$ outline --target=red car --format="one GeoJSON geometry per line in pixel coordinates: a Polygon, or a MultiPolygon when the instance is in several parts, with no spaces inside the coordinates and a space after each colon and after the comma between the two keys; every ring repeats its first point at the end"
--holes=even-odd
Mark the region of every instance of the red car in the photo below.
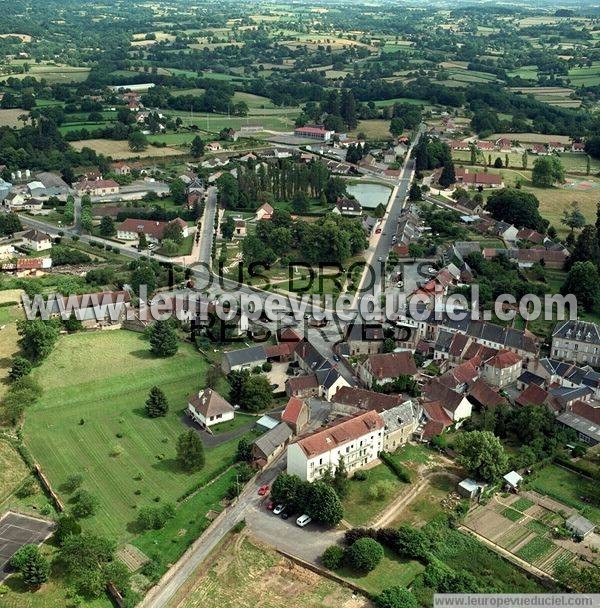
{"type": "Polygon", "coordinates": [[[266,508],[267,509],[272,511],[274,509],[275,505],[272,501],[268,501],[265,506],[266,508]]]}
{"type": "Polygon", "coordinates": [[[377,228],[375,232],[376,234],[380,234],[382,231],[382,229],[381,228],[377,228]]]}
{"type": "Polygon", "coordinates": [[[266,485],[262,485],[258,490],[258,495],[261,496],[265,496],[269,491],[269,486],[267,483],[266,485]]]}

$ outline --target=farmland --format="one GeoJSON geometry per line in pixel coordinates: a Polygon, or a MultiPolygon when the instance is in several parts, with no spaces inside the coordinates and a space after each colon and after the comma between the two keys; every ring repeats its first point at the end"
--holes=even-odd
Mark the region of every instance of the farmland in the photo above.
{"type": "Polygon", "coordinates": [[[179,353],[171,359],[155,359],[149,354],[147,342],[137,334],[122,331],[73,335],[62,338],[53,354],[34,374],[45,390],[42,399],[27,413],[24,432],[25,441],[53,484],[67,501],[69,497],[60,490],[68,475],[80,472],[84,477],[84,486],[99,499],[98,513],[85,522],[86,527],[123,541],[134,537],[131,525],[137,509],[153,500],[159,487],[162,500],[175,501],[190,487],[209,480],[229,462],[234,446],[227,442],[207,451],[205,468],[192,476],[182,472],[175,461],[175,440],[184,428],[181,418],[187,395],[200,388],[207,365],[190,347],[182,346],[179,353]],[[151,420],[144,415],[144,405],[149,389],[157,383],[164,391],[172,405],[166,418],[151,420]],[[94,352],[92,358],[83,355],[94,352]]]}
{"type": "Polygon", "coordinates": [[[180,155],[181,151],[171,147],[163,147],[157,148],[150,146],[146,150],[139,152],[132,152],[127,141],[119,141],[103,139],[89,139],[73,142],[71,143],[76,150],[80,150],[85,147],[91,148],[99,154],[109,155],[115,159],[146,158],[163,158],[180,155]]]}
{"type": "Polygon", "coordinates": [[[283,606],[291,602],[299,608],[316,608],[322,606],[334,606],[342,608],[365,608],[370,604],[363,598],[354,596],[350,590],[286,560],[269,549],[242,535],[234,535],[226,538],[211,557],[208,568],[202,567],[194,574],[169,604],[168,608],[250,608],[256,605],[256,599],[259,595],[264,606],[283,606]]]}

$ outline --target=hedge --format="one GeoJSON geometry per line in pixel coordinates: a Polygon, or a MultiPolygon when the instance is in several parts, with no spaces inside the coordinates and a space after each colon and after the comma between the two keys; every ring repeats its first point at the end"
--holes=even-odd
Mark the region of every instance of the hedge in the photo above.
{"type": "Polygon", "coordinates": [[[401,481],[405,483],[411,483],[411,479],[409,471],[403,466],[394,459],[388,452],[383,451],[379,453],[379,457],[398,478],[401,481]]]}

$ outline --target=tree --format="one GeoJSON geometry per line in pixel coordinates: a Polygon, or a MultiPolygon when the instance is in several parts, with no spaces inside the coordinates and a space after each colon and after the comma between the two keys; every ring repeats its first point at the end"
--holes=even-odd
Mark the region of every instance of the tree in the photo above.
{"type": "Polygon", "coordinates": [[[476,478],[488,482],[492,482],[503,474],[507,468],[508,459],[500,440],[492,433],[488,431],[472,431],[459,434],[456,439],[455,446],[459,454],[458,461],[464,468],[476,478]]]}
{"type": "Polygon", "coordinates": [[[397,117],[391,118],[390,124],[389,131],[392,135],[397,137],[403,133],[405,126],[404,119],[397,117]]]}
{"type": "Polygon", "coordinates": [[[90,517],[96,513],[98,506],[98,501],[91,493],[83,489],[79,489],[72,499],[73,505],[72,512],[74,517],[80,519],[90,517]]]}
{"type": "Polygon", "coordinates": [[[539,212],[539,201],[532,193],[514,188],[505,188],[490,195],[486,204],[486,208],[495,219],[507,222],[516,226],[530,228],[542,232],[544,232],[548,222],[542,218],[539,212]]]}
{"type": "Polygon", "coordinates": [[[309,200],[305,192],[297,192],[293,197],[291,203],[292,208],[296,213],[301,214],[305,213],[309,210],[310,206],[309,200]]]}
{"type": "Polygon", "coordinates": [[[20,344],[23,352],[27,359],[34,363],[38,363],[47,357],[53,349],[59,336],[59,330],[55,323],[38,319],[30,321],[26,320],[17,321],[17,329],[21,339],[20,344]]]}
{"type": "Polygon", "coordinates": [[[135,152],[140,152],[145,150],[148,146],[148,141],[145,135],[139,130],[134,130],[129,136],[128,141],[130,149],[135,152]]]}
{"type": "Polygon", "coordinates": [[[422,257],[424,254],[425,250],[423,246],[417,243],[410,242],[408,248],[409,257],[413,258],[413,261],[416,261],[416,259],[422,257]]]}
{"type": "Polygon", "coordinates": [[[70,493],[75,492],[82,484],[84,479],[82,474],[77,473],[69,475],[62,486],[62,488],[65,492],[70,493]]]}
{"type": "Polygon", "coordinates": [[[20,232],[23,228],[19,218],[17,214],[13,212],[8,213],[0,213],[0,236],[12,236],[16,232],[20,232]]]}
{"type": "Polygon", "coordinates": [[[349,483],[348,475],[343,455],[340,454],[338,462],[333,478],[333,487],[336,493],[341,500],[345,499],[349,492],[349,483]]]}
{"type": "Polygon", "coordinates": [[[91,211],[89,208],[83,207],[80,215],[79,222],[82,229],[88,233],[92,232],[93,228],[93,216],[91,211]]]}
{"type": "Polygon", "coordinates": [[[317,481],[309,485],[306,502],[306,512],[311,518],[320,523],[332,527],[337,525],[341,520],[343,516],[343,509],[340,501],[335,491],[332,487],[321,481],[317,481]]]}
{"type": "Polygon", "coordinates": [[[100,225],[100,233],[102,236],[109,237],[116,235],[116,229],[112,217],[108,216],[104,216],[101,220],[100,225]]]}
{"type": "Polygon", "coordinates": [[[32,366],[29,360],[23,357],[15,356],[12,360],[11,368],[8,375],[11,380],[17,380],[29,374],[32,370],[32,366]]]}
{"type": "Polygon", "coordinates": [[[380,594],[375,597],[374,601],[377,608],[418,608],[418,603],[415,597],[408,589],[398,586],[394,586],[383,590],[380,594]]]}
{"type": "Polygon", "coordinates": [[[567,264],[569,268],[577,262],[584,262],[589,261],[593,262],[597,265],[600,264],[600,240],[595,226],[589,225],[584,227],[582,231],[579,235],[576,242],[571,255],[567,260],[567,264]]]}
{"type": "Polygon", "coordinates": [[[321,557],[321,561],[325,567],[331,570],[337,570],[342,566],[344,558],[345,553],[342,547],[338,545],[331,545],[326,549],[321,557]]]}
{"type": "Polygon", "coordinates": [[[581,211],[580,211],[578,202],[574,201],[571,205],[569,210],[565,209],[563,212],[563,217],[561,221],[562,224],[570,228],[571,233],[576,229],[581,229],[585,224],[585,217],[581,211]]]}
{"type": "Polygon", "coordinates": [[[191,155],[195,158],[200,158],[204,153],[204,148],[205,148],[203,140],[199,136],[195,136],[191,143],[190,147],[190,151],[191,155]]]}
{"type": "Polygon", "coordinates": [[[359,572],[366,573],[374,570],[384,557],[384,550],[381,544],[372,538],[364,537],[357,540],[350,546],[346,552],[346,558],[350,566],[359,572]]]}
{"type": "Polygon", "coordinates": [[[53,537],[59,546],[62,546],[66,540],[71,535],[80,535],[82,531],[81,525],[79,523],[75,518],[70,515],[64,514],[58,518],[53,537]]]}
{"type": "Polygon", "coordinates": [[[417,201],[422,200],[422,191],[418,184],[414,181],[411,184],[408,195],[409,200],[412,201],[417,201]]]}
{"type": "Polygon", "coordinates": [[[273,483],[271,487],[270,495],[274,503],[286,505],[291,511],[298,511],[304,509],[306,498],[306,484],[296,475],[292,475],[285,473],[280,473],[273,483]]]}
{"type": "Polygon", "coordinates": [[[236,460],[243,462],[250,462],[252,459],[252,446],[248,439],[243,436],[238,443],[236,453],[236,460]]]}
{"type": "Polygon", "coordinates": [[[177,244],[180,244],[183,240],[183,231],[182,227],[179,222],[173,221],[168,223],[164,230],[163,235],[163,239],[167,239],[172,241],[177,244]]]}
{"type": "Polygon", "coordinates": [[[169,187],[170,195],[174,203],[178,205],[183,205],[187,200],[187,188],[184,182],[181,179],[177,178],[171,182],[169,187]]]}
{"type": "Polygon", "coordinates": [[[559,158],[554,156],[544,156],[535,160],[532,172],[532,182],[535,186],[542,187],[550,187],[556,182],[561,183],[565,182],[564,169],[559,158]]]}
{"type": "Polygon", "coordinates": [[[229,216],[221,223],[220,227],[223,238],[230,241],[232,239],[235,232],[235,222],[232,216],[229,216]]]}
{"type": "Polygon", "coordinates": [[[138,233],[138,250],[141,251],[146,250],[148,247],[148,241],[146,236],[144,232],[143,231],[138,233]]]}
{"type": "Polygon", "coordinates": [[[589,312],[596,310],[600,305],[600,277],[595,263],[591,261],[583,262],[579,261],[574,263],[571,268],[561,289],[563,295],[574,294],[579,305],[589,312]]]}
{"type": "Polygon", "coordinates": [[[163,391],[158,386],[153,386],[150,391],[149,396],[145,403],[147,415],[151,418],[163,417],[167,414],[169,407],[168,401],[163,391]]]}
{"type": "Polygon", "coordinates": [[[273,397],[273,392],[268,379],[265,375],[260,374],[249,376],[244,383],[240,403],[241,406],[248,411],[255,412],[265,409],[272,403],[273,397]]]}
{"type": "Polygon", "coordinates": [[[28,585],[38,587],[49,579],[50,572],[50,563],[48,559],[42,555],[39,548],[35,545],[24,545],[10,558],[10,565],[20,573],[24,582],[28,585]]]}
{"type": "Polygon", "coordinates": [[[396,552],[403,557],[425,561],[431,548],[431,542],[428,536],[423,530],[414,528],[403,523],[397,530],[393,545],[396,552]]]}
{"type": "Polygon", "coordinates": [[[455,174],[454,165],[451,160],[447,160],[444,164],[439,179],[439,184],[444,188],[446,188],[452,184],[456,182],[456,178],[455,174]]]}
{"type": "Polygon", "coordinates": [[[183,469],[188,472],[192,472],[197,471],[203,468],[205,463],[204,449],[203,444],[199,436],[192,428],[178,436],[176,449],[177,451],[177,457],[183,469]]]}
{"type": "Polygon", "coordinates": [[[496,157],[495,161],[494,162],[494,167],[497,168],[502,168],[503,165],[500,157],[496,157]]]}
{"type": "Polygon", "coordinates": [[[177,334],[172,324],[168,321],[163,321],[159,320],[154,323],[150,330],[150,337],[151,351],[155,356],[162,357],[173,357],[178,351],[179,344],[177,334]]]}

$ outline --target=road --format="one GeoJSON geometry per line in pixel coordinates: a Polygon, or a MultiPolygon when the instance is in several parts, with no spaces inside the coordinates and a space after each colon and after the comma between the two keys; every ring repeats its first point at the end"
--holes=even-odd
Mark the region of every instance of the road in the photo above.
{"type": "Polygon", "coordinates": [[[215,216],[217,208],[217,187],[209,187],[208,194],[203,215],[200,239],[200,243],[199,262],[210,266],[212,259],[212,249],[214,234],[214,228],[215,216]]]}

